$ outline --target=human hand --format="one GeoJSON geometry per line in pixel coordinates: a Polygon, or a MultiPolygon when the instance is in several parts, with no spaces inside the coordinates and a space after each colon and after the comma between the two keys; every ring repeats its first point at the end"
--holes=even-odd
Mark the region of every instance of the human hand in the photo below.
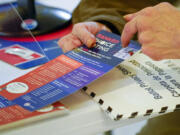
{"type": "Polygon", "coordinates": [[[148,7],[136,13],[124,16],[124,18],[127,22],[124,28],[121,36],[121,40],[124,48],[125,47],[127,46],[130,40],[137,31],[138,33],[138,40],[142,46],[142,52],[150,57],[155,60],[170,59],[180,59],[180,11],[179,11],[174,7],[168,3],[161,3],[153,7],[148,7]]]}
{"type": "Polygon", "coordinates": [[[71,33],[65,36],[58,41],[59,46],[61,47],[64,52],[70,51],[71,50],[84,44],[88,47],[93,47],[93,46],[96,42],[95,34],[102,30],[110,31],[111,30],[104,25],[100,23],[96,22],[84,22],[82,23],[78,23],[74,25],[71,33]]]}

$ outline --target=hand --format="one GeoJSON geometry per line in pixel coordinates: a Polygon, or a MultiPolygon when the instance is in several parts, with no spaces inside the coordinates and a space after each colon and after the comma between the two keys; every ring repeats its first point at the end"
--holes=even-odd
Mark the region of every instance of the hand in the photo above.
{"type": "Polygon", "coordinates": [[[104,25],[100,23],[96,22],[84,22],[82,23],[78,23],[74,25],[71,33],[65,36],[58,41],[59,46],[63,49],[64,53],[65,52],[69,51],[84,44],[88,47],[93,47],[95,45],[96,41],[95,34],[102,30],[110,31],[111,30],[104,25]]]}
{"type": "Polygon", "coordinates": [[[153,7],[149,7],[142,10],[138,12],[133,14],[129,14],[125,16],[124,17],[127,22],[123,30],[121,38],[122,43],[125,48],[128,44],[130,40],[137,31],[138,33],[138,40],[142,46],[142,52],[150,57],[155,60],[170,59],[180,59],[180,11],[179,11],[174,7],[168,3],[161,3],[153,7]]]}

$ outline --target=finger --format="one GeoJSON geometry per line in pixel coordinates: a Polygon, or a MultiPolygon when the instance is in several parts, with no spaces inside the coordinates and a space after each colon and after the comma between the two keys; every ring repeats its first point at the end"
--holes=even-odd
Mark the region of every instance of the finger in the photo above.
{"type": "Polygon", "coordinates": [[[82,46],[82,43],[76,36],[71,33],[72,34],[69,34],[58,41],[58,45],[62,48],[63,52],[67,52],[74,49],[75,48],[80,46],[81,44],[82,46]]]}
{"type": "Polygon", "coordinates": [[[100,30],[104,30],[110,32],[112,32],[111,29],[110,29],[104,25],[99,23],[99,27],[100,25],[99,30],[96,31],[99,32],[100,30]]]}
{"type": "Polygon", "coordinates": [[[127,22],[132,20],[134,18],[138,16],[139,15],[151,16],[154,12],[155,8],[151,7],[146,7],[148,8],[145,8],[135,13],[125,15],[124,18],[127,22]]]}
{"type": "Polygon", "coordinates": [[[125,21],[129,22],[130,21],[135,17],[138,15],[138,11],[137,13],[128,14],[122,17],[126,20],[125,21]]]}
{"type": "Polygon", "coordinates": [[[138,20],[134,19],[133,20],[127,23],[126,24],[124,27],[123,31],[122,32],[121,38],[122,46],[125,47],[128,45],[131,39],[138,30],[137,25],[137,21],[138,20]]]}
{"type": "Polygon", "coordinates": [[[91,47],[96,43],[96,39],[94,35],[90,32],[88,30],[86,25],[82,24],[83,25],[78,25],[74,27],[72,33],[80,39],[87,47],[91,47]]]}

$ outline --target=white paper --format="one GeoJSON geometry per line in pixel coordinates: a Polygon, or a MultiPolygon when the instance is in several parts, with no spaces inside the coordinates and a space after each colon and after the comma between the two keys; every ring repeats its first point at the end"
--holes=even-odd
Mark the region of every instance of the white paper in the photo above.
{"type": "Polygon", "coordinates": [[[113,70],[104,76],[88,86],[87,85],[88,89],[86,91],[90,96],[95,95],[94,98],[96,102],[101,102],[101,108],[113,119],[117,120],[117,116],[119,115],[120,119],[125,119],[137,117],[142,117],[146,116],[150,117],[153,115],[157,116],[163,114],[174,111],[177,108],[179,108],[180,102],[180,60],[172,60],[154,61],[150,59],[150,58],[139,52],[134,55],[122,63],[113,70]]]}

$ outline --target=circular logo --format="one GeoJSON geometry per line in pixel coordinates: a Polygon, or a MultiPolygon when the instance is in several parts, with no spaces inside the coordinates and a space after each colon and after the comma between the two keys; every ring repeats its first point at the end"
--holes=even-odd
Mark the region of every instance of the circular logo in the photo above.
{"type": "Polygon", "coordinates": [[[38,25],[38,22],[36,20],[32,19],[25,19],[27,20],[23,20],[22,24],[21,22],[21,27],[26,30],[31,30],[35,29],[38,25]]]}
{"type": "Polygon", "coordinates": [[[6,87],[6,89],[9,93],[18,94],[24,93],[28,91],[28,87],[25,83],[19,82],[15,82],[8,84],[6,87]]]}

